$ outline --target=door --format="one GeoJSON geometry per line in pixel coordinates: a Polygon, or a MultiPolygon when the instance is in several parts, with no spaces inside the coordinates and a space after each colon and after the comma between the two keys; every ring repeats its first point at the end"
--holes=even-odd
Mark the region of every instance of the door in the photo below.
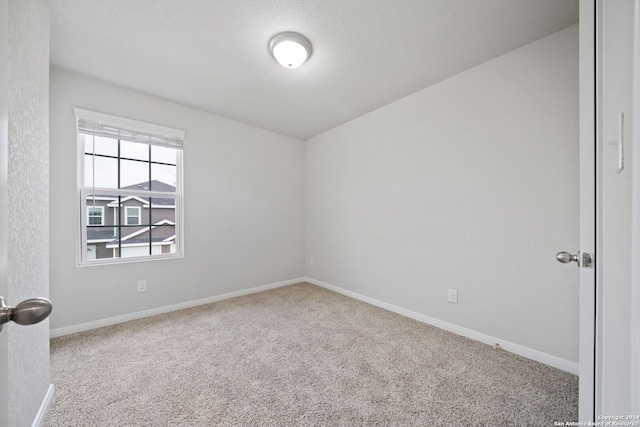
{"type": "Polygon", "coordinates": [[[631,414],[631,387],[630,372],[632,360],[631,341],[632,311],[631,302],[631,214],[632,164],[630,155],[633,151],[631,133],[633,73],[635,14],[636,0],[598,0],[596,15],[596,91],[597,191],[597,246],[598,256],[596,304],[596,415],[612,415],[631,414]]]}
{"type": "MultiPolygon", "coordinates": [[[[8,71],[7,67],[8,57],[8,0],[0,0],[0,295],[7,295],[7,245],[8,241],[6,228],[8,223],[7,194],[7,170],[8,124],[8,71]]],[[[8,355],[7,334],[0,334],[0,414],[4,414],[8,414],[8,355]]],[[[6,416],[0,415],[0,427],[7,427],[8,420],[6,416]]]]}
{"type": "Polygon", "coordinates": [[[595,269],[580,268],[580,421],[598,421],[602,415],[609,416],[632,414],[639,404],[632,401],[633,384],[630,378],[637,355],[632,344],[632,302],[633,292],[631,277],[632,221],[631,191],[634,187],[631,179],[633,166],[628,155],[632,150],[632,104],[634,68],[634,40],[637,30],[637,0],[580,0],[580,127],[580,172],[580,216],[581,250],[595,254],[595,269]]]}
{"type": "MultiPolygon", "coordinates": [[[[580,248],[583,253],[596,254],[595,238],[596,176],[595,172],[596,144],[595,121],[595,48],[594,44],[595,34],[596,0],[581,0],[580,7],[579,53],[580,61],[580,100],[579,104],[580,112],[580,248]]],[[[579,420],[583,422],[594,421],[595,417],[595,348],[596,270],[599,261],[596,256],[593,268],[582,266],[579,270],[580,295],[579,383],[579,420]]]]}
{"type": "Polygon", "coordinates": [[[580,245],[583,252],[596,253],[594,268],[580,268],[580,421],[597,421],[600,415],[633,414],[632,408],[640,405],[631,401],[633,386],[630,374],[634,365],[633,326],[631,263],[632,234],[631,219],[632,163],[628,154],[632,152],[632,108],[634,53],[634,39],[636,32],[638,0],[581,0],[580,7],[580,204],[580,245]]]}
{"type": "Polygon", "coordinates": [[[633,157],[632,168],[632,199],[633,203],[632,212],[632,272],[631,307],[635,307],[631,312],[631,363],[631,407],[630,414],[640,414],[640,310],[636,309],[640,306],[640,168],[640,151],[636,148],[640,146],[640,132],[636,131],[640,128],[640,30],[638,26],[640,19],[640,0],[636,0],[635,13],[634,63],[633,70],[633,117],[631,124],[633,131],[633,144],[634,149],[631,153],[633,157]]]}
{"type": "MultiPolygon", "coordinates": [[[[0,0],[0,296],[4,296],[8,305],[14,306],[26,299],[48,296],[49,229],[48,194],[48,162],[49,150],[48,141],[49,31],[48,0],[0,0]]],[[[5,324],[0,334],[0,427],[40,425],[53,394],[49,369],[49,322],[44,321],[32,326],[23,326],[12,322],[5,324]]]]}

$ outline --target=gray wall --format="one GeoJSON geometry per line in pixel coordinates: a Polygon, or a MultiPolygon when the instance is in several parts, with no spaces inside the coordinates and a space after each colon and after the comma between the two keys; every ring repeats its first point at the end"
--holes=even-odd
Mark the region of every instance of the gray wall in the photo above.
{"type": "Polygon", "coordinates": [[[578,362],[578,270],[555,262],[556,251],[578,249],[578,29],[576,25],[460,74],[318,136],[306,142],[306,275],[313,279],[573,362],[578,362]],[[459,304],[447,303],[447,288],[459,290],[459,304]]]}
{"type": "MultiPolygon", "coordinates": [[[[3,41],[2,49],[7,51],[7,55],[0,63],[7,72],[7,80],[2,79],[3,93],[6,87],[6,103],[8,115],[1,118],[7,122],[7,153],[2,162],[8,162],[7,174],[2,176],[3,196],[7,196],[0,207],[4,210],[1,244],[6,246],[6,270],[2,272],[2,294],[11,306],[29,297],[48,297],[49,263],[48,243],[49,239],[48,193],[49,181],[48,145],[49,109],[49,21],[48,0],[10,0],[1,5],[8,23],[8,39],[3,41]]],[[[7,402],[3,401],[0,413],[0,426],[27,426],[33,423],[50,386],[49,354],[49,322],[45,321],[39,324],[27,327],[14,324],[5,325],[2,335],[8,346],[0,345],[7,354],[2,356],[2,387],[8,387],[7,402]]]]}
{"type": "Polygon", "coordinates": [[[304,145],[300,140],[280,135],[54,67],[51,71],[51,191],[50,214],[52,223],[51,238],[51,296],[56,308],[51,318],[52,328],[60,328],[293,279],[304,276],[304,215],[303,211],[304,145]],[[84,267],[76,267],[77,212],[76,155],[76,125],[72,107],[78,107],[187,130],[184,146],[185,258],[179,259],[84,267]],[[138,279],[148,279],[148,293],[136,293],[138,279]]]}

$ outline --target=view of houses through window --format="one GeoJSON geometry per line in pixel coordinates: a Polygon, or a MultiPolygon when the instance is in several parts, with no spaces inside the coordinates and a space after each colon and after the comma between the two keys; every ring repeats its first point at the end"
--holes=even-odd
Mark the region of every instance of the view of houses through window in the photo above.
{"type": "MultiPolygon", "coordinates": [[[[86,229],[87,235],[87,259],[114,258],[176,253],[175,214],[175,198],[162,198],[114,195],[87,194],[86,199],[88,220],[86,229]],[[105,212],[99,217],[93,216],[97,212],[105,212]],[[94,220],[98,217],[102,222],[94,220]]],[[[126,189],[148,187],[158,191],[175,192],[175,186],[155,180],[148,182],[122,187],[126,189]]]]}
{"type": "Polygon", "coordinates": [[[84,178],[81,188],[81,209],[84,217],[82,221],[81,263],[109,259],[115,261],[123,258],[159,256],[179,253],[178,223],[180,193],[178,189],[180,148],[169,145],[163,146],[156,141],[148,142],[137,133],[120,131],[112,128],[94,131],[90,123],[79,124],[79,142],[83,150],[82,166],[84,178]],[[127,136],[120,138],[120,133],[127,136]]]}

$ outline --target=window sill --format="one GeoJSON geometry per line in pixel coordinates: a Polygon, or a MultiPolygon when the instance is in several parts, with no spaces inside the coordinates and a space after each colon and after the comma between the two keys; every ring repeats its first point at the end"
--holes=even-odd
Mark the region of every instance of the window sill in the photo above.
{"type": "Polygon", "coordinates": [[[166,260],[173,259],[179,259],[184,258],[184,254],[181,253],[177,254],[172,254],[148,256],[133,257],[119,258],[106,258],[87,261],[77,261],[77,267],[89,267],[94,266],[115,265],[133,263],[156,261],[166,260]]]}

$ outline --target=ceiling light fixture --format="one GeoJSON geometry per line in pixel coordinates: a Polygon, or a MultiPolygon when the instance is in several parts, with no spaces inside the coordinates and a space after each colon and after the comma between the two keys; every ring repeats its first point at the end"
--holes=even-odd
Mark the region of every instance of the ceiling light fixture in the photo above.
{"type": "Polygon", "coordinates": [[[299,34],[291,32],[283,32],[273,37],[269,44],[269,50],[276,61],[286,68],[293,69],[297,68],[305,62],[311,55],[312,50],[310,42],[306,38],[299,34]]]}

